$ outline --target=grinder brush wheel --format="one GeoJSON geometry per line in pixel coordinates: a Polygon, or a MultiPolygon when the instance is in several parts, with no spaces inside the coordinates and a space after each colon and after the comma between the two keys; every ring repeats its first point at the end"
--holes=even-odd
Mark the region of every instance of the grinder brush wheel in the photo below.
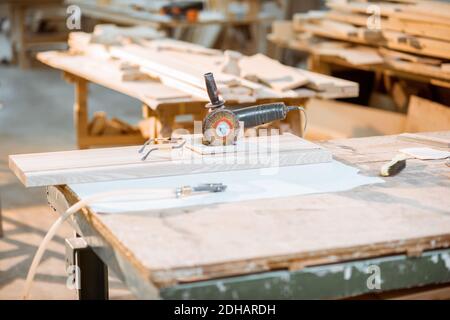
{"type": "Polygon", "coordinates": [[[206,116],[203,122],[203,144],[208,145],[230,145],[235,143],[239,134],[239,122],[235,114],[230,110],[221,108],[212,111],[206,116]]]}

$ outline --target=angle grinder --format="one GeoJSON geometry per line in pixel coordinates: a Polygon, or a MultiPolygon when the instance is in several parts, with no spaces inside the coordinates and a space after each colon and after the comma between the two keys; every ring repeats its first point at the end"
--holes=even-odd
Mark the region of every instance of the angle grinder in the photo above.
{"type": "Polygon", "coordinates": [[[204,145],[216,146],[231,145],[236,143],[241,130],[269,123],[278,120],[284,120],[289,112],[295,110],[299,110],[304,112],[304,108],[296,106],[286,106],[284,103],[280,102],[257,105],[236,109],[230,109],[225,106],[225,101],[221,99],[212,73],[206,73],[204,77],[207,91],[210,101],[205,107],[209,109],[209,112],[203,121],[202,129],[203,133],[203,137],[202,141],[204,145]],[[242,129],[240,123],[244,124],[242,129]]]}

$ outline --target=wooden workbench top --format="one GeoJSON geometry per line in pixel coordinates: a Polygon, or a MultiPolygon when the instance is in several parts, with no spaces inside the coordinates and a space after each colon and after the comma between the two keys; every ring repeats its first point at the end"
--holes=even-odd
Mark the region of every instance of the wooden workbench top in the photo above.
{"type": "MultiPolygon", "coordinates": [[[[155,110],[160,107],[167,105],[204,105],[207,101],[172,87],[163,84],[157,81],[122,81],[118,62],[99,59],[93,59],[92,57],[81,55],[73,55],[66,52],[52,51],[38,53],[37,59],[53,68],[60,70],[69,74],[103,86],[108,88],[135,98],[155,110]]],[[[299,91],[295,97],[291,97],[287,96],[279,99],[287,102],[291,100],[295,103],[300,100],[309,98],[313,96],[314,91],[310,90],[299,91]]],[[[267,99],[260,99],[255,103],[265,103],[267,99]]]]}
{"type": "MultiPolygon", "coordinates": [[[[443,160],[432,160],[426,161],[409,159],[406,168],[397,176],[385,178],[385,183],[364,186],[342,192],[248,201],[187,208],[118,214],[96,213],[86,210],[84,219],[118,252],[147,279],[159,288],[179,283],[280,269],[296,270],[305,266],[352,260],[384,255],[404,253],[418,256],[423,250],[450,247],[450,169],[443,160]]],[[[418,143],[399,140],[396,136],[324,141],[322,145],[332,151],[336,159],[358,168],[366,175],[377,175],[382,164],[391,159],[401,148],[426,146],[418,143]]],[[[67,186],[59,187],[70,204],[76,200],[77,196],[67,186]]],[[[450,138],[450,131],[427,135],[450,138]]]]}
{"type": "Polygon", "coordinates": [[[92,58],[84,55],[72,55],[66,52],[51,51],[47,52],[42,52],[37,55],[38,60],[52,67],[84,79],[91,82],[122,93],[139,100],[145,104],[155,109],[162,104],[199,102],[205,102],[197,98],[193,98],[189,95],[179,90],[167,86],[157,81],[152,80],[144,81],[122,81],[118,62],[92,58]],[[158,97],[164,97],[164,99],[158,99],[158,97]]]}

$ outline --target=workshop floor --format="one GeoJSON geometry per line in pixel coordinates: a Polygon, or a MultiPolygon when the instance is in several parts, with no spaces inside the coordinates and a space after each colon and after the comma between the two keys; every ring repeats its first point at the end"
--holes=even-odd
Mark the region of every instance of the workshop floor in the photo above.
{"type": "MultiPolygon", "coordinates": [[[[60,73],[43,67],[34,68],[30,70],[21,70],[14,66],[0,66],[0,195],[3,212],[4,237],[0,239],[0,299],[17,299],[21,297],[27,271],[39,243],[56,217],[47,205],[44,188],[25,189],[8,169],[8,154],[65,150],[76,148],[72,114],[73,96],[73,86],[63,81],[60,73]]],[[[66,279],[64,257],[64,238],[73,236],[73,230],[66,224],[58,233],[50,245],[38,270],[38,274],[32,289],[31,299],[76,299],[75,292],[66,288],[66,279]]],[[[90,111],[105,110],[109,114],[135,123],[140,117],[140,103],[135,100],[98,86],[90,85],[90,111]]],[[[131,294],[119,280],[110,274],[110,295],[112,299],[125,299],[132,298],[131,294]]]]}

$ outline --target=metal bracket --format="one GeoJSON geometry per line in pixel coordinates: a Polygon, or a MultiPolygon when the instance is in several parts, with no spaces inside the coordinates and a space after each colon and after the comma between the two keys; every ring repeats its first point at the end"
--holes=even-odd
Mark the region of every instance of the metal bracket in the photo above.
{"type": "Polygon", "coordinates": [[[66,266],[66,270],[69,276],[67,284],[71,289],[76,289],[80,300],[108,300],[108,272],[107,267],[103,262],[88,245],[84,239],[80,237],[70,238],[65,240],[66,266]]]}

